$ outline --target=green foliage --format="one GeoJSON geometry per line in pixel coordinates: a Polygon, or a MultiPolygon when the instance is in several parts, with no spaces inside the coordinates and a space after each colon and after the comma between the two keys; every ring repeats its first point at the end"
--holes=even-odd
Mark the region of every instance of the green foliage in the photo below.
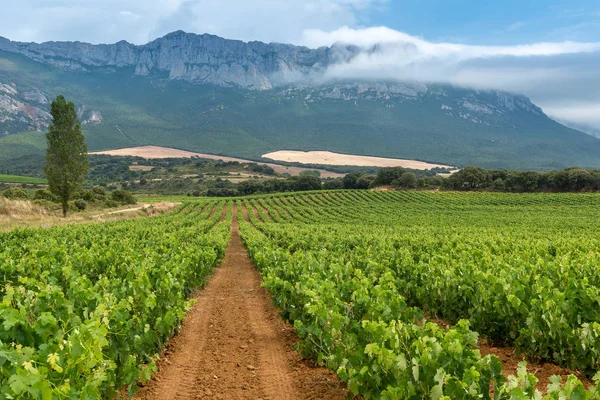
{"type": "Polygon", "coordinates": [[[343,179],[337,178],[333,179],[330,179],[326,180],[323,184],[323,189],[328,190],[330,190],[343,189],[344,185],[343,179]]]}
{"type": "Polygon", "coordinates": [[[405,171],[405,169],[401,167],[385,167],[380,169],[377,173],[375,180],[373,184],[378,186],[379,185],[390,185],[394,181],[400,178],[400,177],[405,171]]]}
{"type": "Polygon", "coordinates": [[[4,197],[5,197],[12,200],[29,200],[30,198],[28,192],[21,188],[15,187],[7,189],[2,193],[4,197]]]}
{"type": "Polygon", "coordinates": [[[117,201],[110,199],[106,199],[104,203],[104,206],[108,208],[115,208],[120,206],[120,205],[117,201]]]}
{"type": "Polygon", "coordinates": [[[74,203],[74,207],[79,211],[82,211],[86,209],[87,207],[87,203],[85,200],[81,199],[77,199],[72,203],[74,203]]]}
{"type": "Polygon", "coordinates": [[[417,179],[415,174],[411,172],[403,172],[400,176],[400,177],[396,179],[391,182],[392,186],[396,186],[401,188],[412,189],[416,187],[417,185],[417,179]]]}
{"type": "Polygon", "coordinates": [[[188,295],[202,285],[223,256],[231,224],[231,210],[224,222],[219,222],[220,212],[211,217],[197,206],[192,212],[182,213],[182,208],[172,215],[114,223],[41,229],[23,229],[0,234],[1,249],[0,260],[2,283],[0,290],[0,398],[5,399],[114,399],[124,387],[131,394],[135,392],[137,382],[146,382],[157,368],[155,362],[164,343],[176,330],[189,306],[188,295]]]}
{"type": "MultiPolygon", "coordinates": [[[[304,101],[311,89],[296,90],[286,96],[281,90],[255,91],[196,84],[154,76],[147,77],[135,76],[130,69],[117,69],[109,73],[98,71],[66,71],[36,62],[16,54],[0,51],[0,63],[15,68],[0,68],[0,82],[15,82],[22,92],[34,87],[51,96],[61,93],[85,107],[102,112],[104,123],[85,126],[86,139],[92,151],[148,144],[159,145],[215,154],[225,154],[260,161],[263,154],[280,149],[310,150],[321,149],[350,154],[373,155],[430,161],[459,166],[472,165],[495,168],[550,170],[576,164],[591,168],[600,168],[600,140],[564,127],[543,115],[534,115],[524,110],[505,113],[506,120],[488,125],[480,124],[441,112],[441,106],[450,102],[459,103],[475,92],[450,86],[429,85],[433,91],[446,93],[443,99],[428,95],[415,102],[404,99],[347,101],[327,98],[304,101]]],[[[9,143],[0,138],[0,170],[11,163],[2,155],[20,157],[34,151],[44,153],[35,134],[9,143]]],[[[496,94],[481,91],[476,95],[481,102],[497,103],[496,94]]],[[[347,172],[347,167],[337,167],[338,171],[347,172]]]]}
{"type": "Polygon", "coordinates": [[[343,177],[343,189],[366,189],[370,187],[373,183],[377,177],[370,175],[366,175],[359,172],[354,172],[349,174],[348,174],[343,177]]]}
{"type": "Polygon", "coordinates": [[[24,176],[6,175],[0,174],[0,182],[5,183],[12,183],[35,184],[44,184],[48,182],[44,179],[26,176],[24,176]]]}
{"type": "Polygon", "coordinates": [[[541,191],[564,192],[595,191],[600,190],[600,170],[587,170],[575,167],[559,170],[546,172],[526,171],[486,170],[476,167],[469,166],[453,174],[441,186],[455,190],[490,190],[520,192],[530,192],[541,191]]]}
{"type": "Polygon", "coordinates": [[[37,200],[44,200],[52,202],[58,202],[58,197],[52,193],[52,192],[47,189],[40,189],[35,191],[34,195],[34,199],[37,200]]]}
{"type": "Polygon", "coordinates": [[[353,392],[367,399],[475,398],[488,399],[598,399],[600,386],[587,390],[574,375],[561,384],[559,376],[553,378],[544,395],[535,389],[537,381],[522,362],[516,376],[502,377],[502,362],[495,356],[481,357],[477,347],[478,333],[499,342],[507,342],[529,356],[585,371],[589,377],[597,373],[600,360],[600,315],[597,304],[600,281],[597,272],[598,225],[598,195],[566,194],[507,194],[503,193],[335,191],[259,198],[244,201],[250,206],[267,211],[269,218],[249,214],[250,222],[240,222],[242,236],[269,292],[285,317],[293,323],[301,338],[300,350],[338,373],[353,392]],[[427,319],[424,315],[439,316],[454,325],[447,330],[427,319]]]}
{"type": "Polygon", "coordinates": [[[488,186],[490,179],[488,172],[480,167],[468,166],[450,176],[448,179],[449,186],[457,190],[466,190],[483,189],[488,186]]]}
{"type": "Polygon", "coordinates": [[[137,203],[137,199],[128,191],[123,189],[117,189],[111,193],[111,199],[119,203],[124,205],[129,204],[135,204],[137,203]]]}
{"type": "Polygon", "coordinates": [[[58,196],[62,204],[64,217],[66,217],[68,209],[68,203],[74,192],[81,188],[85,175],[89,169],[89,163],[87,159],[87,147],[81,129],[81,125],[77,118],[73,102],[67,102],[63,96],[59,95],[52,103],[51,107],[52,123],[46,136],[47,140],[46,163],[44,170],[51,192],[58,196]]]}

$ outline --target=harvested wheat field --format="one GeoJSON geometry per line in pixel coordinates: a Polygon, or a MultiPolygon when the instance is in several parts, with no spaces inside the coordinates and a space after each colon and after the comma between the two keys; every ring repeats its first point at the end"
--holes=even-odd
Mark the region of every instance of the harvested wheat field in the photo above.
{"type": "Polygon", "coordinates": [[[456,167],[440,164],[435,164],[413,160],[388,158],[343,154],[326,151],[298,151],[282,150],[265,154],[262,157],[278,161],[287,162],[296,162],[304,164],[314,164],[344,166],[346,165],[357,166],[390,167],[402,167],[420,170],[425,170],[435,168],[447,168],[452,169],[456,167]]]}
{"type": "MultiPolygon", "coordinates": [[[[215,155],[203,153],[199,153],[176,149],[157,146],[141,146],[137,147],[127,148],[89,153],[94,154],[117,156],[132,156],[150,159],[179,158],[188,158],[197,157],[214,160],[221,160],[225,162],[236,161],[242,163],[252,163],[257,161],[253,161],[239,158],[215,155]]],[[[288,173],[291,175],[299,175],[301,172],[309,170],[316,170],[311,168],[294,167],[268,163],[264,163],[260,162],[260,164],[266,164],[272,168],[279,174],[288,173]]],[[[332,177],[332,178],[345,176],[343,174],[317,169],[324,178],[332,177]]]]}

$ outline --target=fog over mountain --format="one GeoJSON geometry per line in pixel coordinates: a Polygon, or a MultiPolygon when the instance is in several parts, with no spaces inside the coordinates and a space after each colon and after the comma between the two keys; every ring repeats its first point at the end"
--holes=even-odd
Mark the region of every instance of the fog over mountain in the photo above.
{"type": "MultiPolygon", "coordinates": [[[[75,101],[92,150],[97,150],[141,144],[153,144],[258,159],[265,153],[283,149],[337,151],[347,153],[416,159],[459,166],[473,164],[489,167],[550,169],[573,165],[600,167],[600,140],[554,122],[517,87],[559,93],[558,85],[541,84],[551,78],[540,60],[550,57],[569,63],[571,55],[597,57],[598,44],[569,43],[516,47],[491,47],[438,44],[376,28],[360,38],[357,31],[345,30],[332,46],[309,47],[286,44],[230,40],[208,34],[200,35],[176,31],[141,46],[122,41],[111,45],[74,42],[23,43],[0,37],[0,132],[8,135],[28,131],[43,131],[49,122],[49,100],[61,92],[75,101]],[[522,71],[539,69],[538,81],[502,63],[514,58],[523,63],[522,71]],[[497,90],[509,86],[516,90],[497,90]]],[[[309,40],[318,44],[333,40],[313,31],[309,40]]]]}
{"type": "Polygon", "coordinates": [[[600,129],[600,46],[600,42],[574,42],[570,41],[509,46],[479,46],[450,43],[435,43],[384,27],[359,29],[343,27],[332,31],[305,30],[298,42],[306,43],[309,47],[282,44],[228,40],[216,36],[187,34],[179,31],[154,40],[144,45],[134,45],[124,41],[111,45],[93,45],[76,42],[19,43],[0,39],[0,49],[21,53],[31,58],[64,68],[85,70],[98,67],[103,68],[135,66],[136,74],[143,75],[158,71],[168,73],[170,78],[263,90],[290,83],[317,84],[332,80],[389,80],[452,84],[468,88],[501,90],[528,96],[550,116],[559,120],[600,129]],[[243,55],[230,64],[227,58],[235,53],[243,55]]]}

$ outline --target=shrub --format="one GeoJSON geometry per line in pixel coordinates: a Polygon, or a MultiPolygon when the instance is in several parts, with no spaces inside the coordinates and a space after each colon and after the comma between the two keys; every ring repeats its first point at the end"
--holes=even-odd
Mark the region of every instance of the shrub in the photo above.
{"type": "Polygon", "coordinates": [[[136,204],[138,200],[134,197],[132,193],[126,190],[122,189],[117,189],[111,193],[111,200],[121,204],[136,204]]]}
{"type": "Polygon", "coordinates": [[[36,200],[44,200],[52,202],[58,202],[58,197],[52,193],[52,192],[47,189],[40,189],[35,191],[34,198],[36,200]]]}
{"type": "Polygon", "coordinates": [[[105,188],[101,186],[94,186],[91,190],[91,191],[95,196],[96,197],[105,197],[107,193],[105,188]]]}
{"type": "Polygon", "coordinates": [[[16,187],[12,188],[10,188],[4,191],[3,194],[6,198],[14,200],[26,200],[30,199],[30,197],[28,193],[24,189],[16,187]]]}
{"type": "Polygon", "coordinates": [[[392,185],[398,187],[411,189],[416,187],[417,183],[417,179],[414,173],[410,172],[403,172],[399,178],[392,181],[392,185]]]}
{"type": "Polygon", "coordinates": [[[86,209],[87,207],[87,202],[84,200],[82,199],[78,199],[74,201],[74,205],[77,210],[82,211],[86,209]]]}
{"type": "Polygon", "coordinates": [[[116,201],[109,199],[110,200],[106,200],[104,204],[105,204],[105,207],[110,208],[114,208],[119,206],[119,202],[118,204],[116,201]]]}
{"type": "Polygon", "coordinates": [[[85,190],[82,195],[81,198],[86,201],[91,202],[93,202],[95,199],[94,192],[91,190],[85,190]]]}

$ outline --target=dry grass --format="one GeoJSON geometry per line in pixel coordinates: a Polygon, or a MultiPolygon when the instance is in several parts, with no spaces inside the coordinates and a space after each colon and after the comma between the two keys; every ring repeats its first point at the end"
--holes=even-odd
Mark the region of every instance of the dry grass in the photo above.
{"type": "MultiPolygon", "coordinates": [[[[149,159],[178,158],[183,158],[200,157],[205,159],[220,160],[225,162],[232,161],[236,161],[242,163],[250,163],[255,162],[249,160],[232,157],[221,156],[187,151],[157,146],[140,146],[138,147],[126,148],[106,151],[94,152],[89,154],[98,154],[116,156],[134,156],[149,159]]],[[[258,164],[264,164],[273,168],[279,174],[288,173],[291,175],[298,175],[302,172],[308,170],[314,170],[309,168],[286,166],[275,164],[260,162],[258,164]]],[[[328,178],[342,177],[345,175],[320,169],[321,177],[328,178]]]]}
{"type": "Polygon", "coordinates": [[[0,216],[4,218],[18,218],[32,216],[36,217],[40,217],[44,216],[48,214],[48,210],[30,201],[24,200],[10,200],[0,196],[0,216]]]}
{"type": "Polygon", "coordinates": [[[113,221],[158,215],[165,213],[173,209],[180,203],[172,202],[165,202],[154,204],[140,204],[134,207],[126,206],[119,208],[107,210],[90,210],[82,212],[71,212],[66,219],[62,217],[62,211],[57,207],[50,209],[41,206],[33,202],[24,200],[10,200],[0,197],[0,230],[8,230],[21,227],[41,227],[46,228],[54,226],[74,224],[95,223],[113,221]]]}
{"type": "Polygon", "coordinates": [[[139,165],[130,165],[129,168],[129,170],[140,171],[150,171],[154,168],[153,166],[139,165]]]}
{"type": "Polygon", "coordinates": [[[393,167],[402,167],[420,170],[425,170],[435,168],[455,168],[447,165],[436,164],[413,160],[376,157],[334,153],[327,151],[296,151],[282,150],[262,155],[262,157],[272,159],[277,161],[296,162],[303,164],[314,164],[344,166],[348,165],[353,166],[393,167]]]}

